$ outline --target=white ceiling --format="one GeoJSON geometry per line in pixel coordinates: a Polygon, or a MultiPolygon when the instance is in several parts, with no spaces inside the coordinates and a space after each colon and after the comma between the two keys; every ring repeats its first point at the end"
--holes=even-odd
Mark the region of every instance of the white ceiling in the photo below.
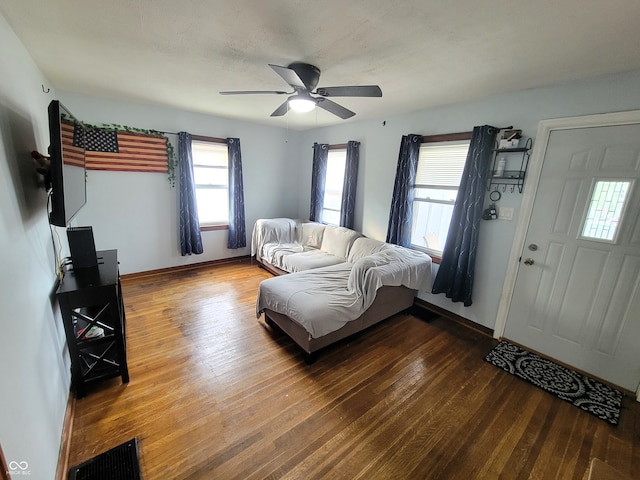
{"type": "Polygon", "coordinates": [[[389,116],[455,102],[467,101],[506,91],[516,91],[610,73],[640,68],[640,0],[327,0],[323,1],[275,0],[0,0],[0,10],[55,88],[166,106],[300,130],[315,127],[389,116]],[[220,96],[222,90],[291,90],[267,65],[271,63],[285,66],[294,61],[305,61],[322,69],[319,86],[379,84],[384,97],[334,99],[358,114],[346,122],[320,109],[306,114],[290,113],[285,117],[271,119],[270,115],[284,100],[285,96],[220,96]]]}

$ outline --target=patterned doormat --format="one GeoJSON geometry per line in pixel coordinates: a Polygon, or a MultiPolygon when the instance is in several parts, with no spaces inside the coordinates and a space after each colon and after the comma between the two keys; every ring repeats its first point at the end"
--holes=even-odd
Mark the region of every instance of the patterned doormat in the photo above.
{"type": "Polygon", "coordinates": [[[484,359],[490,363],[572,404],[613,425],[617,425],[619,420],[621,404],[623,393],[581,374],[536,355],[506,341],[501,341],[484,359]]]}

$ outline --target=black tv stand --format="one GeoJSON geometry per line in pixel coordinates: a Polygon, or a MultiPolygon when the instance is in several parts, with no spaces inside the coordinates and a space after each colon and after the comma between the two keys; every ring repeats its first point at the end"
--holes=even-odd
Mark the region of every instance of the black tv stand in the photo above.
{"type": "Polygon", "coordinates": [[[65,330],[71,361],[72,386],[78,398],[85,396],[92,384],[111,378],[120,376],[123,383],[129,383],[129,378],[126,354],[126,321],[117,258],[117,250],[97,251],[98,263],[96,267],[72,269],[66,272],[59,285],[56,293],[59,303],[65,330]]]}

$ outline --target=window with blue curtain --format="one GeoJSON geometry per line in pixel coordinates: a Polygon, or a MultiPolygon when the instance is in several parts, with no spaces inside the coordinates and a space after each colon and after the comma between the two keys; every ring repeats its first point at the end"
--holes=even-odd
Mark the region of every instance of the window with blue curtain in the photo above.
{"type": "Polygon", "coordinates": [[[328,224],[353,228],[359,157],[359,142],[350,141],[345,145],[314,144],[314,153],[312,175],[312,187],[310,217],[311,221],[317,221],[328,224]]]}
{"type": "MultiPolygon", "coordinates": [[[[194,191],[190,194],[195,197],[194,208],[197,213],[196,217],[198,230],[212,230],[225,229],[229,230],[227,248],[234,249],[246,247],[246,232],[241,151],[240,140],[236,138],[219,138],[203,136],[189,135],[190,143],[192,179],[190,188],[194,191]]],[[[189,184],[189,179],[185,179],[185,185],[189,184]]]]}
{"type": "Polygon", "coordinates": [[[441,260],[432,289],[433,294],[443,293],[454,302],[462,301],[466,307],[472,305],[472,295],[479,234],[491,158],[498,129],[488,125],[474,127],[462,176],[441,260]]]}

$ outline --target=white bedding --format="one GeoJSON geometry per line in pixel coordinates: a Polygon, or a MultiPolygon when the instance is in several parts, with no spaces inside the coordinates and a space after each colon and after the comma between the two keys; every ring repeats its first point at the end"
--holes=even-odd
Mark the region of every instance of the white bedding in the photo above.
{"type": "Polygon", "coordinates": [[[318,338],[342,327],[348,322],[357,318],[373,303],[377,289],[383,286],[403,286],[417,290],[431,290],[431,258],[425,254],[400,247],[392,247],[362,258],[354,263],[344,263],[272,278],[262,281],[259,287],[256,309],[259,317],[265,308],[285,315],[301,324],[313,338],[318,338]]]}

